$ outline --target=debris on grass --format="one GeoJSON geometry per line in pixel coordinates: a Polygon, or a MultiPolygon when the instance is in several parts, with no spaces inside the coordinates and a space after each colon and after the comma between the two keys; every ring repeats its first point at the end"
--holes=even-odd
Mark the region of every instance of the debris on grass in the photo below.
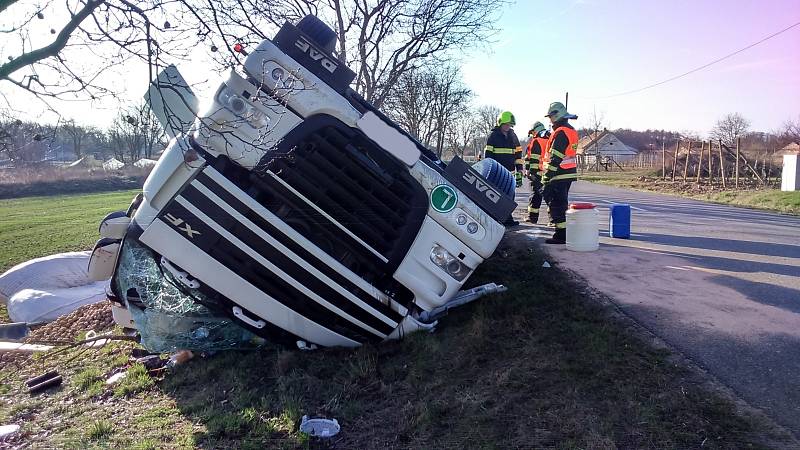
{"type": "Polygon", "coordinates": [[[107,385],[111,385],[115,384],[127,376],[127,372],[119,372],[115,374],[114,374],[107,379],[106,378],[105,384],[107,385]]]}
{"type": "Polygon", "coordinates": [[[309,419],[307,415],[304,415],[299,428],[300,432],[305,433],[311,436],[322,438],[329,438],[339,433],[340,429],[340,425],[336,419],[313,418],[309,419]]]}
{"type": "Polygon", "coordinates": [[[9,437],[14,435],[21,429],[20,425],[16,424],[9,425],[4,425],[0,426],[0,441],[2,441],[9,437]]]}

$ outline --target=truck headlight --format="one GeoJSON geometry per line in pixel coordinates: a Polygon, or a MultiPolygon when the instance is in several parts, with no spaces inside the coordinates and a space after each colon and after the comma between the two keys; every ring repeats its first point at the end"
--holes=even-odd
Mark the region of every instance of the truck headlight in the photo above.
{"type": "Polygon", "coordinates": [[[229,87],[223,84],[217,96],[218,102],[230,111],[242,119],[246,121],[254,128],[259,129],[264,128],[268,125],[270,120],[268,116],[259,110],[243,97],[237,94],[229,87]]]}
{"type": "Polygon", "coordinates": [[[465,265],[445,249],[439,245],[435,245],[431,250],[430,254],[430,258],[432,262],[446,272],[452,277],[458,281],[462,281],[470,273],[471,269],[465,265]]]}

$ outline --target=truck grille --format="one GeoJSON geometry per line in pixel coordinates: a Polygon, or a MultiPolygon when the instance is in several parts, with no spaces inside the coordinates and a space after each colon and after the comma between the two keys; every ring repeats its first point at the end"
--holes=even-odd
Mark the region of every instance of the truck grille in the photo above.
{"type": "Polygon", "coordinates": [[[330,116],[321,115],[310,118],[286,136],[278,146],[264,157],[254,171],[248,171],[221,158],[214,164],[216,169],[290,226],[343,265],[402,304],[408,304],[413,300],[409,291],[392,279],[392,275],[409,249],[427,212],[427,196],[423,188],[413,179],[404,165],[379,148],[361,133],[346,126],[330,116]]]}

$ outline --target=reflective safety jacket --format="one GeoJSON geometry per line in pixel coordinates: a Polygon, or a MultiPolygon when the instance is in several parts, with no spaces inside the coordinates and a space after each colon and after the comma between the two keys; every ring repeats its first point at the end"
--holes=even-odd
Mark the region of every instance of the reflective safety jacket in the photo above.
{"type": "Polygon", "coordinates": [[[516,135],[512,129],[509,129],[508,133],[504,135],[498,126],[493,129],[488,138],[484,151],[484,157],[495,159],[505,168],[510,171],[521,171],[524,164],[521,145],[516,135]]]}
{"type": "Polygon", "coordinates": [[[576,157],[578,141],[578,132],[565,120],[554,123],[554,130],[548,141],[545,153],[547,158],[543,165],[546,169],[546,173],[548,181],[567,180],[577,180],[577,161],[576,157]]]}
{"type": "Polygon", "coordinates": [[[529,173],[535,173],[540,175],[543,169],[542,160],[542,156],[547,146],[548,138],[546,137],[532,136],[529,140],[527,147],[526,162],[526,167],[529,173]]]}

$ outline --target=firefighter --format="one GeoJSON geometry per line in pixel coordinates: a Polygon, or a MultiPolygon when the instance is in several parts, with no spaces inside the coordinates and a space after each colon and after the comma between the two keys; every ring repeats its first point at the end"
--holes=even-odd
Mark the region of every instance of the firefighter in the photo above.
{"type": "Polygon", "coordinates": [[[541,157],[547,143],[547,131],[543,124],[537,121],[529,132],[529,138],[526,157],[528,177],[531,183],[531,195],[529,199],[528,212],[528,221],[535,224],[538,222],[539,212],[542,200],[541,169],[542,171],[541,157]]]}
{"type": "Polygon", "coordinates": [[[578,132],[568,123],[568,119],[577,119],[576,115],[568,113],[566,108],[561,102],[555,102],[550,105],[546,117],[550,119],[553,131],[548,140],[546,150],[548,160],[545,163],[541,181],[544,188],[544,198],[548,205],[550,210],[551,219],[555,226],[555,231],[552,237],[545,241],[549,244],[566,244],[566,212],[568,205],[568,194],[572,182],[577,180],[577,167],[576,154],[578,139],[578,132]]]}
{"type": "MultiPolygon", "coordinates": [[[[484,151],[484,158],[490,158],[494,159],[501,165],[515,175],[516,186],[521,187],[523,178],[523,164],[522,147],[513,129],[515,122],[515,117],[510,111],[504,111],[499,116],[497,120],[497,124],[492,130],[488,138],[484,151]]],[[[508,227],[518,225],[518,222],[510,215],[504,224],[508,227]]]]}
{"type": "Polygon", "coordinates": [[[521,186],[523,175],[523,169],[522,148],[518,139],[513,129],[515,125],[515,117],[511,112],[507,111],[501,113],[497,120],[497,125],[492,130],[488,138],[484,151],[484,157],[495,159],[506,169],[515,174],[515,179],[517,183],[517,187],[521,186]]]}

